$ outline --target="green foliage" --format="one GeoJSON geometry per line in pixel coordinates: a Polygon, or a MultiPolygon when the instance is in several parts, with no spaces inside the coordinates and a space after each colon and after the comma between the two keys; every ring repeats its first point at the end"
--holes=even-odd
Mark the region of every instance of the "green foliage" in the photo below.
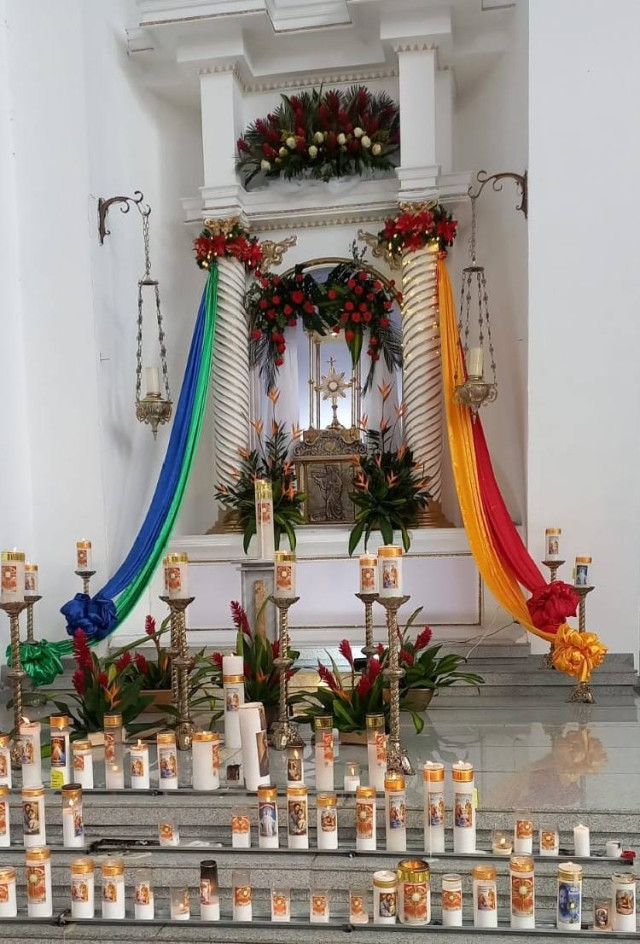
{"type": "Polygon", "coordinates": [[[367,667],[356,683],[352,664],[351,685],[349,689],[343,688],[343,680],[334,659],[327,653],[332,667],[332,671],[319,662],[318,669],[322,685],[312,691],[298,692],[289,699],[291,704],[301,706],[299,719],[311,723],[316,716],[330,714],[333,718],[333,726],[340,731],[347,732],[363,731],[366,727],[366,714],[384,713],[388,721],[389,708],[383,698],[384,678],[382,674],[382,662],[375,658],[370,659],[367,667]]]}

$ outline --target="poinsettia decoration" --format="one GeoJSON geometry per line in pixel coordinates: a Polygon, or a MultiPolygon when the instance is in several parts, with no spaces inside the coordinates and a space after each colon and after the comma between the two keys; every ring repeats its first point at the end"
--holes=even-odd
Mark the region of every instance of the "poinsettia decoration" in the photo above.
{"type": "Polygon", "coordinates": [[[429,208],[422,207],[416,210],[404,211],[397,216],[386,220],[384,228],[378,234],[379,243],[392,255],[400,254],[404,249],[415,250],[436,241],[440,250],[445,250],[454,243],[457,232],[458,221],[439,203],[429,208]]]}
{"type": "Polygon", "coordinates": [[[263,252],[258,238],[250,234],[248,230],[241,224],[238,218],[231,218],[227,220],[207,220],[201,233],[194,241],[194,248],[196,255],[196,261],[199,267],[210,270],[212,259],[222,257],[236,258],[250,270],[257,270],[263,259],[263,252]]]}
{"type": "Polygon", "coordinates": [[[249,183],[257,174],[262,173],[268,178],[305,176],[326,181],[334,177],[360,175],[367,170],[390,171],[394,165],[392,160],[399,148],[399,112],[397,104],[384,92],[373,94],[365,86],[354,86],[347,90],[331,90],[315,89],[291,96],[281,95],[281,102],[273,112],[251,124],[237,142],[239,167],[245,172],[245,184],[249,183]]]}

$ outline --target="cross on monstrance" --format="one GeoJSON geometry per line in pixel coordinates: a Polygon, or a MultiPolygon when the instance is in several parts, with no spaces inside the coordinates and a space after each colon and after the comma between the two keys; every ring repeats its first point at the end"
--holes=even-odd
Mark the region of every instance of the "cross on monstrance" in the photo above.
{"type": "Polygon", "coordinates": [[[331,407],[333,414],[332,421],[327,428],[330,429],[342,429],[344,428],[337,418],[338,402],[339,398],[346,398],[346,391],[352,387],[352,381],[346,381],[344,372],[338,373],[335,369],[335,359],[330,356],[328,360],[329,366],[329,372],[325,375],[321,375],[321,379],[320,384],[314,385],[314,389],[322,394],[322,401],[331,400],[331,407]]]}

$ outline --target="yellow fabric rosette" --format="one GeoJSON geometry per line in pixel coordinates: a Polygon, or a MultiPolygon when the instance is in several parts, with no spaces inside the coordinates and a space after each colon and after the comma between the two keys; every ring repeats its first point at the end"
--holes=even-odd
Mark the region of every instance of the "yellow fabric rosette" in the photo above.
{"type": "Polygon", "coordinates": [[[558,629],[554,643],[552,658],[555,668],[577,678],[579,682],[588,682],[592,671],[602,664],[608,648],[601,642],[595,633],[589,632],[581,633],[567,624],[563,624],[558,629]]]}

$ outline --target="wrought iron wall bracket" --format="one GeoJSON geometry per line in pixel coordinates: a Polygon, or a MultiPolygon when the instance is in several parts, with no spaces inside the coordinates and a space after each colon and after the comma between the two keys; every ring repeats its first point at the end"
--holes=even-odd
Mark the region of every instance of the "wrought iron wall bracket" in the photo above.
{"type": "Polygon", "coordinates": [[[144,196],[142,192],[136,190],[133,197],[125,196],[114,196],[107,199],[99,198],[98,203],[98,228],[100,244],[103,245],[105,236],[110,235],[110,231],[106,227],[106,219],[110,207],[115,204],[123,204],[120,208],[122,213],[128,213],[132,204],[142,211],[144,196]]]}
{"type": "Polygon", "coordinates": [[[497,192],[502,190],[502,186],[501,181],[506,178],[513,179],[519,188],[520,194],[520,203],[515,209],[522,211],[525,217],[528,218],[528,173],[520,174],[513,172],[504,172],[488,175],[486,171],[482,170],[477,173],[476,178],[480,185],[478,190],[475,194],[470,192],[472,199],[479,197],[486,184],[490,182],[492,183],[493,190],[497,192]]]}

